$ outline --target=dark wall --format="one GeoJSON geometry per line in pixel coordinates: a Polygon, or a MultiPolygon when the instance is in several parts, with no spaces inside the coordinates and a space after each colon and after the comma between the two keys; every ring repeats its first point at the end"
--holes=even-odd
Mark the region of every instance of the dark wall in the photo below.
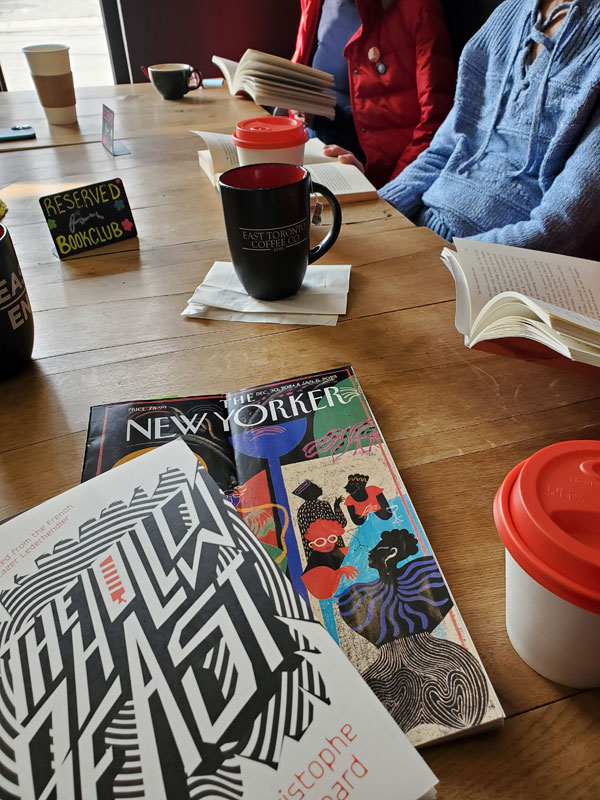
{"type": "Polygon", "coordinates": [[[119,0],[125,43],[133,82],[146,81],[139,67],[157,63],[174,62],[189,63],[202,72],[205,77],[221,76],[220,71],[210,62],[213,54],[237,61],[248,47],[289,58],[293,53],[300,12],[300,0],[166,0],[119,0]]]}
{"type": "Polygon", "coordinates": [[[501,0],[442,0],[447,26],[455,56],[457,60],[464,45],[486,20],[495,8],[500,4],[501,0]]]}

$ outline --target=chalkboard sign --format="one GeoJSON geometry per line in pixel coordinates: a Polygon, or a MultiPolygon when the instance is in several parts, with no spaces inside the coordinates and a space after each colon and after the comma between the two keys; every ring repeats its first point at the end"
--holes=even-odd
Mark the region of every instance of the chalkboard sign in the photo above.
{"type": "Polygon", "coordinates": [[[63,259],[82,252],[137,236],[137,232],[121,178],[116,178],[111,180],[101,182],[41,197],[40,203],[55,245],[58,256],[63,259]]]}

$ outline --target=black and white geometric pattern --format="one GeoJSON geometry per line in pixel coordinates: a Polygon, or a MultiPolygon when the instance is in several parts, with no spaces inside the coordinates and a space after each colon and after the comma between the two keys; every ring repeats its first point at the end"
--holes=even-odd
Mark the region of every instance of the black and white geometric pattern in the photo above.
{"type": "Polygon", "coordinates": [[[300,739],[313,721],[316,705],[329,702],[321,674],[302,653],[315,653],[307,639],[296,631],[295,621],[314,622],[310,612],[205,471],[199,469],[192,486],[180,470],[165,470],[151,496],[136,488],[129,503],[109,502],[99,516],[81,525],[76,538],[62,540],[51,553],[38,557],[36,573],[15,579],[14,587],[0,592],[0,798],[64,800],[83,798],[204,798],[237,800],[245,794],[240,765],[241,757],[276,767],[285,737],[300,739]]]}

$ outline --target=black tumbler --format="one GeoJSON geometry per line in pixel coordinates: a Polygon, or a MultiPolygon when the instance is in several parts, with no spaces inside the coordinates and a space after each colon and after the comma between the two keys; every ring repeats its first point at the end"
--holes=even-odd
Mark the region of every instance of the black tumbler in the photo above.
{"type": "Polygon", "coordinates": [[[235,271],[248,295],[263,300],[279,300],[295,294],[302,284],[308,265],[327,252],[337,239],[341,225],[341,211],[338,201],[328,188],[312,182],[307,169],[297,165],[277,163],[247,165],[229,170],[220,176],[219,183],[229,247],[235,271]],[[333,212],[332,226],[326,237],[314,247],[310,249],[310,192],[317,192],[325,197],[333,212]]]}
{"type": "Polygon", "coordinates": [[[34,326],[30,303],[14,247],[8,231],[4,226],[0,224],[0,378],[5,378],[9,376],[30,359],[33,347],[34,335],[34,326]]]}

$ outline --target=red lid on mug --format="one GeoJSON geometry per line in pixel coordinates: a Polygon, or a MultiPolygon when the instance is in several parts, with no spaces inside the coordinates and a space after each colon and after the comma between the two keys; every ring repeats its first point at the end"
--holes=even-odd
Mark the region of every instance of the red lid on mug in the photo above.
{"type": "Polygon", "coordinates": [[[600,614],[600,441],[577,440],[558,443],[544,448],[513,468],[501,485],[494,500],[494,517],[501,539],[515,561],[538,583],[556,595],[584,609],[600,614]]]}
{"type": "Polygon", "coordinates": [[[255,118],[244,120],[237,124],[232,140],[235,145],[242,148],[262,150],[292,148],[304,144],[309,138],[308,132],[301,121],[290,117],[272,117],[255,118]]]}

